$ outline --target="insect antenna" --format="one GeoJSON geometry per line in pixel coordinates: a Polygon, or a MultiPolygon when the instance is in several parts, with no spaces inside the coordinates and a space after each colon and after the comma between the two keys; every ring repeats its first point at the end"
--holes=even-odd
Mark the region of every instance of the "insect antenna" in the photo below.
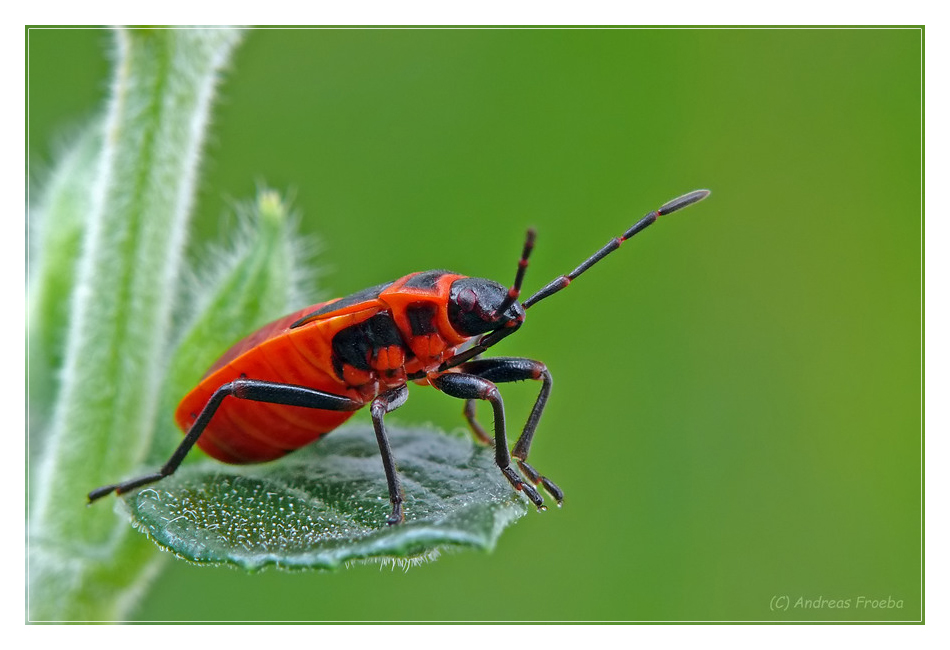
{"type": "Polygon", "coordinates": [[[565,288],[580,275],[609,254],[619,248],[621,244],[654,223],[658,217],[666,215],[686,207],[704,199],[710,194],[710,190],[700,189],[691,192],[665,203],[659,208],[647,214],[619,237],[613,239],[582,263],[570,273],[554,279],[537,292],[522,303],[525,309],[565,288]]]}
{"type": "MultiPolygon", "coordinates": [[[[625,241],[654,223],[658,217],[666,215],[686,207],[704,199],[710,194],[710,190],[700,189],[691,192],[670,201],[644,216],[619,237],[614,238],[570,273],[554,279],[521,304],[525,309],[565,288],[582,273],[614,251],[625,241]]],[[[438,368],[439,372],[455,367],[479,355],[519,329],[522,321],[511,321],[511,325],[497,329],[482,336],[475,345],[443,362],[438,368]]],[[[499,309],[492,315],[497,318],[517,299],[528,262],[528,258],[534,245],[535,232],[531,228],[527,234],[524,250],[519,265],[514,284],[499,309]]],[[[421,372],[409,378],[414,379],[425,375],[421,372]]]]}
{"type": "Polygon", "coordinates": [[[536,236],[536,232],[532,227],[527,230],[523,252],[518,264],[515,280],[506,297],[493,314],[493,319],[499,319],[510,306],[517,300],[520,295],[521,288],[527,267],[529,257],[533,249],[536,236]]]}

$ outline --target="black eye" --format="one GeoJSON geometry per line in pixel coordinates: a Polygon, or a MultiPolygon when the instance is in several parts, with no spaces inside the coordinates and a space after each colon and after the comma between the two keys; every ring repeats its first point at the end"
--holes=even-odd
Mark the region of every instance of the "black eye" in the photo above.
{"type": "Polygon", "coordinates": [[[499,323],[494,317],[497,307],[501,305],[507,295],[507,289],[499,284],[490,280],[475,278],[462,278],[452,283],[450,291],[449,310],[449,319],[456,331],[465,336],[472,336],[498,329],[499,323]]]}
{"type": "Polygon", "coordinates": [[[472,312],[475,308],[477,300],[477,295],[473,289],[469,288],[466,288],[459,293],[456,301],[455,301],[460,309],[465,312],[472,312]]]}

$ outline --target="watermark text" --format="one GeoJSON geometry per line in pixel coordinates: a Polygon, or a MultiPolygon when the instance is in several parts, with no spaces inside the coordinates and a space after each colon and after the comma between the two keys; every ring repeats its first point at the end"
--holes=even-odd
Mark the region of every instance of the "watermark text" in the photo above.
{"type": "Polygon", "coordinates": [[[862,595],[838,597],[813,596],[777,594],[771,597],[769,606],[771,611],[799,611],[830,610],[834,609],[859,611],[884,610],[902,610],[904,606],[904,600],[891,595],[879,596],[862,595]]]}

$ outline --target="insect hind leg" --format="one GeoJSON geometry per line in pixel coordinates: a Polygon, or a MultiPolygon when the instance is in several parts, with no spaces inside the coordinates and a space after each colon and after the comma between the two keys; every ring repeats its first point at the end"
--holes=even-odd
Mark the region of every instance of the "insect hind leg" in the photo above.
{"type": "Polygon", "coordinates": [[[91,503],[112,493],[122,494],[138,487],[158,481],[174,473],[204,431],[225,398],[231,396],[239,399],[336,411],[347,411],[358,410],[364,403],[343,396],[294,385],[246,379],[238,379],[220,386],[208,401],[176,450],[160,471],[123,482],[98,488],[88,493],[88,501],[91,503]]]}

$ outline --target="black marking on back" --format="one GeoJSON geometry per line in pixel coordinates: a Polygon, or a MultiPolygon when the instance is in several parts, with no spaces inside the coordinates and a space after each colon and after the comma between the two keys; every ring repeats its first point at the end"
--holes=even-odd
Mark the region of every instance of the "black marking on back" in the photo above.
{"type": "Polygon", "coordinates": [[[406,315],[410,325],[411,335],[416,336],[434,334],[437,330],[434,321],[437,311],[437,306],[430,302],[417,302],[406,307],[406,315]]]}
{"type": "Polygon", "coordinates": [[[302,317],[293,323],[290,327],[290,330],[296,328],[319,317],[359,303],[378,298],[383,291],[394,283],[394,280],[371,287],[362,290],[340,299],[302,317]]]}
{"type": "Polygon", "coordinates": [[[403,286],[406,288],[411,288],[427,290],[432,290],[436,288],[439,279],[445,275],[452,272],[444,270],[432,270],[423,272],[417,274],[408,280],[403,286]]]}
{"type": "Polygon", "coordinates": [[[334,368],[340,378],[343,378],[342,365],[347,364],[361,370],[372,370],[369,361],[376,354],[376,350],[394,345],[398,345],[407,349],[394,320],[389,312],[381,312],[361,323],[340,330],[332,339],[333,360],[334,368]]]}

